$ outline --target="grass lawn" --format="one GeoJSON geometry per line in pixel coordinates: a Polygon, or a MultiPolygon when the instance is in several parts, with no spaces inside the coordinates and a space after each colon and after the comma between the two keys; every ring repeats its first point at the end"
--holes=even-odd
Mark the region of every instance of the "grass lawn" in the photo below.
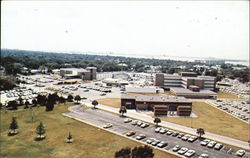
{"type": "Polygon", "coordinates": [[[221,98],[232,99],[243,99],[241,98],[240,98],[236,95],[230,93],[219,91],[217,94],[217,98],[221,98]]]}
{"type": "MultiPolygon", "coordinates": [[[[109,158],[113,157],[114,152],[124,147],[133,147],[141,144],[103,130],[63,116],[60,114],[67,111],[67,108],[72,104],[58,104],[52,112],[45,112],[44,107],[34,108],[35,120],[31,123],[31,113],[29,109],[21,109],[17,111],[9,111],[6,113],[1,110],[1,136],[0,140],[1,144],[1,156],[3,155],[9,158],[50,158],[52,157],[57,158],[66,157],[75,158],[79,157],[94,158],[100,157],[109,158]],[[39,142],[33,141],[36,136],[35,130],[40,121],[42,121],[46,128],[46,139],[39,142]],[[19,126],[19,134],[11,137],[7,136],[9,124],[13,116],[17,117],[17,121],[19,126]],[[69,130],[74,138],[74,142],[70,144],[65,143],[66,137],[68,136],[69,130]]],[[[154,150],[156,158],[169,157],[177,157],[158,150],[154,150]]]]}
{"type": "Polygon", "coordinates": [[[96,100],[99,101],[97,102],[101,104],[110,106],[116,108],[120,108],[121,106],[121,99],[119,98],[102,98],[104,99],[100,99],[96,100]]]}
{"type": "Polygon", "coordinates": [[[244,141],[248,141],[249,139],[249,125],[246,123],[237,119],[230,115],[225,113],[210,105],[206,103],[202,102],[193,102],[193,109],[194,113],[199,116],[196,118],[189,118],[181,117],[183,118],[169,117],[161,117],[161,119],[170,122],[186,126],[191,127],[191,123],[193,128],[204,128],[206,132],[207,131],[217,134],[237,139],[244,141]]]}

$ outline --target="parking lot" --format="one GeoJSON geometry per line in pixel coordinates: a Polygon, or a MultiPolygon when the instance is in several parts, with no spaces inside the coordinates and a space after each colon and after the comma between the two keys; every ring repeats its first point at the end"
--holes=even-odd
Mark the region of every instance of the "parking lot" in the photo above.
{"type": "MultiPolygon", "coordinates": [[[[161,134],[155,132],[156,127],[152,125],[148,127],[143,128],[137,125],[132,125],[132,122],[124,123],[124,118],[120,117],[115,114],[100,110],[96,109],[87,109],[83,110],[81,106],[72,107],[73,112],[66,113],[68,116],[79,119],[84,122],[86,122],[97,126],[102,127],[108,123],[112,123],[112,127],[106,128],[118,134],[126,135],[130,131],[136,132],[130,136],[128,136],[135,140],[138,135],[143,134],[147,136],[139,141],[148,144],[146,141],[150,138],[154,138],[160,141],[154,145],[156,146],[150,145],[153,147],[158,148],[157,145],[161,141],[167,142],[167,146],[161,148],[161,149],[171,152],[173,152],[173,148],[177,145],[191,149],[195,151],[195,154],[191,157],[199,157],[202,153],[207,154],[211,157],[218,158],[232,157],[236,157],[236,150],[230,148],[224,145],[220,150],[215,150],[214,147],[208,148],[207,145],[203,146],[200,144],[202,140],[198,140],[198,139],[193,142],[189,142],[187,138],[186,142],[177,136],[182,134],[180,133],[174,137],[173,133],[178,132],[166,128],[166,133],[161,134]],[[169,135],[167,134],[169,130],[171,131],[169,135]]],[[[247,156],[246,154],[242,157],[246,158],[247,156]]],[[[186,135],[186,137],[192,137],[186,135]]]]}

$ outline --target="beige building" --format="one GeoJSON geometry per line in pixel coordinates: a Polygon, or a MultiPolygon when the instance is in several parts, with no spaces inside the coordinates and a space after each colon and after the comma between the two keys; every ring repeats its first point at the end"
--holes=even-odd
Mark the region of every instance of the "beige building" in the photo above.
{"type": "Polygon", "coordinates": [[[96,79],[96,67],[87,67],[86,69],[78,68],[61,68],[60,71],[60,76],[61,76],[65,78],[80,78],[84,80],[92,80],[96,79]]]}

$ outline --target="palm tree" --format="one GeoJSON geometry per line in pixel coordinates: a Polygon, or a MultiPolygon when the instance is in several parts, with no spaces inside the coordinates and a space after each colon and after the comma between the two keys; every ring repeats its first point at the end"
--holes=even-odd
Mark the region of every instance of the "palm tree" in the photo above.
{"type": "Polygon", "coordinates": [[[125,115],[123,114],[127,112],[127,111],[125,106],[121,106],[119,112],[120,113],[121,113],[123,117],[125,115]]]}
{"type": "Polygon", "coordinates": [[[202,128],[198,128],[196,132],[199,136],[199,138],[203,137],[201,136],[205,134],[205,130],[202,128]]]}
{"type": "Polygon", "coordinates": [[[37,104],[38,104],[36,99],[33,99],[32,102],[33,106],[35,106],[36,108],[37,104]]]}
{"type": "Polygon", "coordinates": [[[80,95],[76,95],[74,99],[77,101],[77,104],[81,99],[80,95]]]}
{"type": "Polygon", "coordinates": [[[30,108],[29,107],[28,105],[30,104],[28,100],[25,101],[25,105],[24,109],[30,108]]]}
{"type": "Polygon", "coordinates": [[[94,105],[94,110],[98,104],[99,103],[95,100],[93,101],[92,102],[93,107],[94,105]]]}
{"type": "Polygon", "coordinates": [[[154,119],[154,123],[156,124],[157,127],[158,125],[161,121],[161,119],[157,117],[154,119]]]}

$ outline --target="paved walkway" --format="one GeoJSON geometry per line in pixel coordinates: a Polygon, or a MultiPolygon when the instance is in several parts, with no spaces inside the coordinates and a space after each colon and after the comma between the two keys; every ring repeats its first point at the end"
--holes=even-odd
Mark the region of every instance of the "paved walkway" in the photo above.
{"type": "MultiPolygon", "coordinates": [[[[249,143],[235,139],[219,135],[208,132],[206,132],[206,133],[203,137],[210,139],[227,144],[239,147],[245,149],[250,149],[249,147],[249,143]]],[[[196,133],[196,129],[168,122],[164,121],[163,121],[159,124],[162,126],[173,129],[174,130],[182,131],[186,133],[189,133],[193,135],[197,135],[196,133]]],[[[127,113],[124,115],[135,119],[144,120],[142,121],[153,123],[153,121],[152,117],[149,116],[144,113],[137,112],[134,110],[127,110],[127,113]]],[[[111,112],[118,114],[119,114],[119,109],[104,105],[98,104],[97,108],[111,112]]],[[[81,102],[89,107],[90,107],[94,106],[88,101],[81,102]]]]}

